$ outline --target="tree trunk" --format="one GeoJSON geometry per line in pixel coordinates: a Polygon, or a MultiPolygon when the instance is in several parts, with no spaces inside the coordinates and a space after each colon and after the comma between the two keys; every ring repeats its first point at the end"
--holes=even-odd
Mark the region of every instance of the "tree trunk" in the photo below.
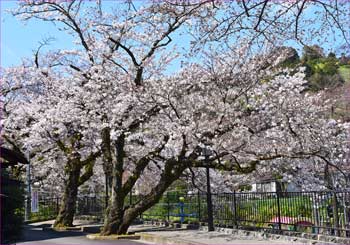
{"type": "MultiPolygon", "coordinates": [[[[119,230],[120,227],[123,222],[124,214],[123,205],[125,197],[121,198],[123,197],[116,199],[112,200],[112,205],[107,209],[105,221],[103,229],[101,232],[101,235],[122,234],[124,234],[127,232],[120,233],[119,230]]],[[[113,199],[113,195],[112,194],[112,199],[113,199]]]]}
{"type": "Polygon", "coordinates": [[[168,179],[161,180],[156,187],[152,190],[150,194],[146,195],[141,202],[127,209],[124,213],[124,215],[120,224],[120,225],[117,230],[117,234],[125,234],[132,223],[138,216],[153,206],[157,203],[158,203],[164,193],[167,189],[175,180],[179,178],[181,171],[178,172],[174,174],[176,175],[168,176],[168,179]]]}
{"type": "Polygon", "coordinates": [[[110,129],[111,128],[107,127],[102,130],[101,136],[102,140],[102,143],[101,148],[103,159],[103,169],[105,176],[105,207],[108,208],[109,198],[109,190],[111,190],[112,186],[112,170],[113,162],[112,149],[110,135],[110,129]]]}
{"type": "Polygon", "coordinates": [[[118,230],[123,220],[124,212],[124,200],[126,196],[122,188],[122,181],[124,158],[124,151],[125,135],[123,134],[118,137],[116,144],[116,153],[117,151],[116,161],[113,162],[112,177],[113,175],[112,186],[112,192],[110,204],[107,210],[105,217],[105,221],[103,229],[101,232],[101,235],[105,235],[118,234],[118,230]]]}
{"type": "Polygon", "coordinates": [[[121,223],[118,229],[117,234],[126,234],[128,229],[132,223],[138,216],[157,203],[161,198],[165,190],[152,195],[152,198],[148,199],[147,203],[141,203],[140,205],[136,205],[136,207],[132,207],[128,209],[124,212],[124,215],[121,223]]]}
{"type": "Polygon", "coordinates": [[[158,188],[157,192],[153,192],[148,195],[144,197],[144,201],[142,201],[136,205],[129,208],[124,211],[122,207],[123,207],[124,201],[127,195],[125,195],[119,199],[118,203],[115,204],[112,208],[107,211],[106,219],[101,235],[106,235],[117,234],[119,235],[126,234],[129,227],[136,218],[142,213],[157,203],[161,198],[163,193],[164,193],[168,186],[170,186],[173,181],[169,180],[166,185],[162,186],[164,188],[158,188]]]}
{"type": "Polygon", "coordinates": [[[129,208],[125,213],[123,219],[122,223],[121,223],[119,228],[118,230],[118,234],[126,234],[128,229],[134,220],[139,216],[140,212],[134,208],[129,208]]]}
{"type": "Polygon", "coordinates": [[[73,166],[70,172],[69,170],[69,175],[68,179],[66,183],[64,194],[61,203],[58,215],[55,221],[54,226],[55,227],[69,227],[73,226],[73,220],[76,207],[76,204],[79,184],[79,180],[81,168],[73,165],[73,166]]]}
{"type": "Polygon", "coordinates": [[[119,198],[113,198],[112,194],[112,208],[115,201],[118,200],[118,212],[116,209],[117,205],[111,210],[108,211],[103,229],[100,235],[104,235],[119,234],[117,235],[125,234],[131,224],[137,217],[139,215],[157,203],[161,198],[163,194],[172,183],[179,178],[181,174],[186,168],[186,164],[182,165],[180,162],[174,161],[168,161],[165,166],[165,169],[161,176],[160,180],[156,186],[152,189],[150,193],[144,196],[140,202],[132,206],[125,210],[120,209],[124,204],[124,200],[128,194],[120,191],[118,192],[113,188],[113,193],[117,194],[119,198]],[[111,212],[114,209],[117,211],[111,212]]]}

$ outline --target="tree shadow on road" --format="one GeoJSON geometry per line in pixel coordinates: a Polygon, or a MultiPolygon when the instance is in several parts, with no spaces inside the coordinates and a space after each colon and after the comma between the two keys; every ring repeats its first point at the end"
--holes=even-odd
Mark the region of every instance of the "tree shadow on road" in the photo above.
{"type": "Polygon", "coordinates": [[[129,245],[136,245],[145,244],[141,241],[125,240],[112,240],[108,241],[108,240],[104,241],[98,240],[90,240],[86,238],[87,232],[77,231],[57,231],[44,229],[42,228],[47,228],[51,227],[51,224],[44,224],[42,225],[26,225],[23,230],[23,234],[21,238],[16,241],[15,240],[16,244],[20,244],[24,243],[28,245],[33,244],[78,244],[86,244],[93,245],[91,244],[100,245],[120,244],[129,245]]]}
{"type": "Polygon", "coordinates": [[[47,230],[43,230],[43,228],[47,228],[51,226],[52,225],[45,225],[37,226],[29,225],[25,225],[22,234],[21,238],[20,238],[15,242],[18,243],[36,241],[47,240],[51,239],[68,237],[81,236],[85,235],[87,234],[81,231],[61,231],[47,230]]]}

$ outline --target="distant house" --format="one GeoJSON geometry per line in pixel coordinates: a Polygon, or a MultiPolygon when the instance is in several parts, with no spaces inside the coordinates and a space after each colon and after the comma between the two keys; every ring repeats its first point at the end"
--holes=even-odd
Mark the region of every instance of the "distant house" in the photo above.
{"type": "Polygon", "coordinates": [[[271,180],[266,180],[260,181],[251,185],[252,186],[251,191],[254,192],[276,192],[280,191],[287,192],[296,192],[301,191],[301,188],[299,187],[295,184],[291,182],[290,183],[282,182],[279,180],[273,179],[269,179],[271,180]]]}
{"type": "Polygon", "coordinates": [[[249,190],[251,192],[280,192],[278,191],[285,192],[296,192],[301,191],[301,187],[300,187],[296,184],[292,182],[284,182],[271,176],[266,176],[264,177],[257,177],[256,179],[257,181],[249,183],[242,185],[242,188],[238,188],[242,191],[245,191],[249,190]]]}

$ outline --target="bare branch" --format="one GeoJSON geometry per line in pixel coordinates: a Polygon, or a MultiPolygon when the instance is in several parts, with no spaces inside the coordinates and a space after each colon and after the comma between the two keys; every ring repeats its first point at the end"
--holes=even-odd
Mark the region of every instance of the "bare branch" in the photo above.
{"type": "Polygon", "coordinates": [[[264,12],[267,4],[268,2],[268,0],[265,0],[264,2],[261,10],[260,13],[257,24],[255,25],[254,30],[258,31],[258,27],[259,27],[261,20],[262,22],[264,12]]]}

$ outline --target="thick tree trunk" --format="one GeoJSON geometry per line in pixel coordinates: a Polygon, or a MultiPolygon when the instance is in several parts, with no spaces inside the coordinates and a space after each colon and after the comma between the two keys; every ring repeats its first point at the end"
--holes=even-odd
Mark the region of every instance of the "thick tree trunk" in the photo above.
{"type": "Polygon", "coordinates": [[[122,207],[126,196],[121,197],[117,203],[112,208],[107,211],[106,219],[101,235],[106,235],[117,234],[119,235],[126,234],[128,229],[134,220],[142,213],[154,205],[161,199],[162,195],[168,187],[174,181],[169,181],[168,184],[157,190],[157,192],[153,192],[149,195],[145,196],[144,201],[142,201],[138,204],[129,208],[124,211],[122,207]]]}
{"type": "Polygon", "coordinates": [[[125,194],[122,187],[122,181],[124,158],[124,149],[125,137],[123,134],[118,137],[118,139],[116,142],[116,150],[117,154],[116,159],[113,163],[112,176],[113,174],[112,187],[112,193],[110,202],[105,217],[105,221],[103,229],[101,232],[101,235],[105,235],[118,234],[118,230],[123,220],[124,212],[124,204],[125,194]]]}
{"type": "Polygon", "coordinates": [[[104,226],[101,232],[101,235],[122,234],[124,234],[127,232],[121,233],[120,234],[119,229],[123,221],[124,215],[123,205],[125,197],[124,198],[120,196],[121,197],[114,201],[113,200],[111,206],[107,209],[105,221],[104,226]]]}
{"type": "Polygon", "coordinates": [[[132,223],[138,216],[159,202],[163,194],[167,189],[175,180],[179,178],[180,174],[180,172],[178,172],[176,176],[169,176],[169,178],[165,180],[161,180],[156,187],[152,190],[150,194],[146,195],[141,202],[132,207],[128,208],[124,213],[124,215],[122,218],[120,225],[117,230],[117,234],[125,234],[132,223]]]}
{"type": "Polygon", "coordinates": [[[166,190],[156,193],[150,197],[146,203],[140,203],[142,204],[135,206],[137,207],[132,207],[126,210],[123,217],[122,221],[118,229],[117,235],[118,234],[126,234],[128,229],[132,223],[137,217],[148,209],[155,205],[157,203],[158,203],[162,196],[165,191],[166,190]]]}
{"type": "Polygon", "coordinates": [[[110,134],[110,129],[111,128],[107,127],[102,130],[101,136],[102,140],[101,148],[103,159],[103,169],[105,176],[105,205],[106,209],[108,207],[109,197],[109,190],[111,190],[112,186],[112,171],[113,161],[112,150],[110,134]]]}
{"type": "MultiPolygon", "coordinates": [[[[186,164],[182,164],[177,161],[168,161],[166,164],[165,169],[161,176],[161,178],[157,185],[152,190],[149,194],[144,196],[140,202],[133,206],[132,206],[125,210],[119,208],[124,205],[124,199],[126,198],[127,194],[120,192],[116,192],[120,198],[117,198],[119,204],[118,209],[120,211],[109,212],[106,218],[103,230],[102,229],[101,235],[122,234],[126,234],[128,229],[131,224],[137,217],[139,215],[147,210],[157,203],[161,198],[163,194],[172,183],[179,178],[181,174],[186,168],[186,164]]],[[[114,200],[112,195],[112,202],[116,201],[114,200]]],[[[116,205],[114,209],[117,207],[116,205]]],[[[113,208],[113,202],[112,205],[113,208]]]]}
{"type": "MultiPolygon", "coordinates": [[[[131,207],[124,211],[118,208],[119,212],[111,213],[109,214],[107,219],[103,230],[100,234],[105,235],[117,234],[119,235],[126,234],[128,229],[132,223],[140,214],[148,209],[157,203],[161,199],[162,195],[166,189],[166,187],[164,191],[159,191],[150,195],[146,198],[145,202],[140,203],[134,207],[131,207]]],[[[125,196],[123,200],[124,203],[125,196]]]]}
{"type": "Polygon", "coordinates": [[[68,178],[65,182],[65,188],[58,215],[55,220],[54,227],[66,227],[73,226],[73,219],[74,217],[79,186],[86,182],[93,174],[93,168],[96,158],[100,156],[100,151],[90,153],[86,159],[82,160],[80,154],[78,150],[81,149],[80,141],[82,137],[81,133],[76,133],[69,139],[70,143],[70,146],[65,145],[61,140],[57,140],[57,144],[60,150],[65,154],[68,159],[65,166],[65,172],[68,178]],[[83,174],[81,175],[82,168],[84,170],[83,174]]]}
{"type": "Polygon", "coordinates": [[[123,234],[127,233],[127,231],[130,226],[135,219],[139,216],[140,212],[138,211],[134,208],[129,208],[125,213],[121,224],[118,230],[118,234],[123,234]]]}
{"type": "Polygon", "coordinates": [[[79,180],[81,169],[82,168],[78,167],[73,166],[73,167],[69,173],[68,179],[66,183],[64,194],[61,203],[58,215],[55,221],[54,226],[55,227],[69,227],[73,226],[73,220],[76,207],[76,204],[79,184],[79,180]]]}

